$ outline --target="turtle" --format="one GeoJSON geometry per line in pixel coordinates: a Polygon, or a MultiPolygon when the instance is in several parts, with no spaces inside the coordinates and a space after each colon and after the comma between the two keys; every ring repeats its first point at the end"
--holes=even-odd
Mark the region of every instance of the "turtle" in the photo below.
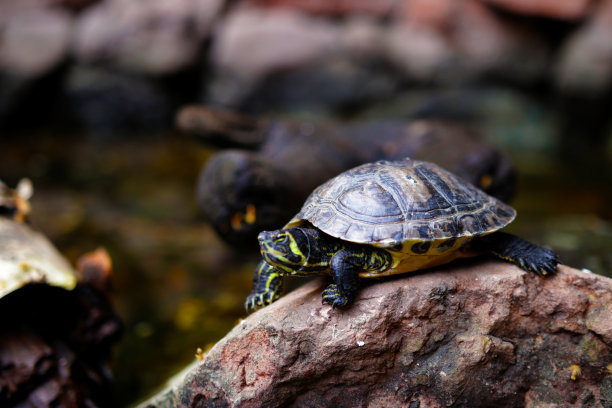
{"type": "Polygon", "coordinates": [[[259,231],[274,229],[283,224],[297,212],[313,189],[335,175],[361,164],[378,160],[399,160],[405,157],[435,162],[484,190],[489,194],[506,201],[512,198],[515,182],[515,172],[511,160],[488,142],[473,128],[466,124],[443,120],[421,119],[372,120],[347,123],[324,120],[273,119],[245,116],[233,111],[214,110],[206,107],[188,106],[181,109],[177,117],[179,128],[198,137],[202,142],[219,147],[232,147],[215,153],[207,160],[198,177],[196,199],[198,211],[231,247],[244,252],[257,250],[256,239],[259,231]]]}
{"type": "Polygon", "coordinates": [[[323,302],[339,308],[348,306],[356,296],[361,278],[375,278],[415,271],[445,264],[455,259],[488,253],[543,277],[554,274],[560,261],[552,250],[536,245],[519,237],[500,230],[514,220],[516,212],[511,206],[489,195],[450,172],[433,163],[406,158],[395,161],[379,161],[361,165],[340,174],[315,189],[307,199],[299,212],[281,230],[261,232],[258,237],[262,258],[253,277],[253,289],[246,299],[245,306],[248,312],[267,305],[281,297],[284,276],[332,275],[333,281],[322,293],[323,302]]]}

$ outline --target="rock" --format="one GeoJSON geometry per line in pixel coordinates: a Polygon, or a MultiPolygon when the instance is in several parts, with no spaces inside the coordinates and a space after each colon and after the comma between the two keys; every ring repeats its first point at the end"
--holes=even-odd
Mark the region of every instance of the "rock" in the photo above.
{"type": "Polygon", "coordinates": [[[451,0],[403,0],[400,11],[398,12],[399,20],[409,23],[432,28],[438,30],[444,30],[448,28],[452,20],[455,15],[455,11],[459,2],[451,0]]]}
{"type": "Polygon", "coordinates": [[[180,401],[183,406],[214,407],[330,407],[345,406],[392,407],[536,407],[549,406],[578,407],[607,407],[612,390],[609,371],[612,358],[611,320],[612,279],[561,266],[555,277],[543,279],[500,261],[471,259],[424,273],[365,283],[353,306],[347,310],[334,310],[321,303],[321,291],[325,284],[323,280],[312,281],[245,319],[209,351],[201,362],[195,363],[180,385],[164,392],[164,398],[142,405],[149,407],[164,406],[160,401],[180,401]]]}
{"type": "Polygon", "coordinates": [[[390,14],[394,10],[396,1],[392,0],[381,0],[377,1],[361,0],[335,0],[331,1],[327,0],[247,0],[248,2],[258,6],[290,8],[316,14],[339,16],[354,14],[364,14],[382,17],[390,14]]]}
{"type": "Polygon", "coordinates": [[[339,29],[332,23],[308,17],[294,11],[278,10],[271,11],[246,7],[240,7],[227,17],[216,36],[211,52],[211,57],[221,89],[215,90],[219,95],[229,94],[230,96],[218,97],[224,104],[223,98],[232,98],[232,94],[246,93],[245,88],[276,72],[306,65],[330,55],[336,49],[339,36],[339,29]]]}
{"type": "Polygon", "coordinates": [[[591,19],[572,33],[561,48],[560,57],[557,64],[556,81],[558,87],[565,92],[598,97],[609,91],[612,85],[612,44],[609,40],[612,36],[612,1],[603,1],[599,6],[591,19]]]}
{"type": "Polygon", "coordinates": [[[532,83],[542,78],[547,68],[549,51],[543,37],[538,32],[528,25],[519,23],[491,10],[476,0],[466,0],[457,8],[451,30],[452,42],[467,68],[477,77],[481,77],[487,74],[510,79],[519,83],[532,83]]]}
{"type": "Polygon", "coordinates": [[[223,4],[223,0],[157,0],[144,3],[125,0],[107,0],[85,10],[78,20],[75,28],[73,53],[80,62],[93,63],[106,62],[141,73],[156,75],[170,74],[185,68],[196,62],[202,44],[209,34],[213,23],[223,4]]]}
{"type": "Polygon", "coordinates": [[[393,65],[397,67],[407,78],[423,83],[443,83],[453,75],[449,75],[453,62],[456,57],[455,52],[441,33],[426,26],[415,24],[396,24],[389,28],[386,41],[382,44],[386,44],[387,57],[393,65]]]}
{"type": "Polygon", "coordinates": [[[290,10],[238,7],[227,18],[221,26],[213,44],[211,54],[213,73],[205,100],[206,104],[236,107],[254,113],[276,110],[288,111],[305,110],[321,112],[353,106],[372,100],[391,96],[397,88],[397,80],[381,62],[381,28],[368,18],[350,18],[342,22],[333,22],[290,10]]]}
{"type": "Polygon", "coordinates": [[[23,130],[23,124],[41,123],[49,112],[49,104],[53,104],[50,95],[62,84],[59,77],[67,59],[74,17],[66,10],[50,6],[49,2],[44,0],[0,0],[0,127],[5,128],[18,127],[23,130]],[[36,117],[37,121],[32,121],[32,117],[36,117]]]}
{"type": "Polygon", "coordinates": [[[340,33],[340,41],[347,54],[356,59],[360,59],[367,63],[382,58],[385,54],[384,47],[381,47],[385,40],[386,31],[385,26],[381,24],[373,18],[368,16],[353,16],[344,20],[342,29],[340,33]]]}
{"type": "Polygon", "coordinates": [[[61,9],[49,7],[44,1],[29,0],[31,1],[4,1],[0,3],[0,63],[0,72],[5,71],[17,76],[30,77],[38,77],[49,72],[59,65],[67,57],[72,26],[72,16],[66,11],[61,9]]]}
{"type": "Polygon", "coordinates": [[[587,15],[591,8],[594,2],[591,0],[567,0],[563,1],[549,0],[480,0],[482,1],[510,11],[516,13],[533,16],[539,16],[558,19],[571,20],[579,19],[587,15]]]}

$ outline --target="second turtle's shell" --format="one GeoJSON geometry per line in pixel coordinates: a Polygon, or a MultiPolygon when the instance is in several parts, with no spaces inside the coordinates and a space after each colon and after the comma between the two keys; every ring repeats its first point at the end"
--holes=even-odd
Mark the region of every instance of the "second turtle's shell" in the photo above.
{"type": "Polygon", "coordinates": [[[288,223],[287,227],[300,225],[307,221],[328,235],[352,242],[392,248],[397,247],[408,241],[430,241],[484,235],[502,228],[513,220],[516,213],[514,209],[501,201],[488,195],[460,178],[432,163],[407,159],[399,161],[381,161],[365,164],[345,172],[328,181],[313,191],[298,214],[288,223]]]}

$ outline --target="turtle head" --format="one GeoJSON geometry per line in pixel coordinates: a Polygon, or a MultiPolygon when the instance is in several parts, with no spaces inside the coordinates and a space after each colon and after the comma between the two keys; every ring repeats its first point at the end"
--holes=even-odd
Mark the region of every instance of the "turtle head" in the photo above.
{"type": "Polygon", "coordinates": [[[300,228],[290,228],[273,231],[263,231],[258,236],[261,253],[265,261],[288,275],[294,274],[298,274],[307,263],[310,252],[310,246],[308,238],[305,232],[300,228]]]}

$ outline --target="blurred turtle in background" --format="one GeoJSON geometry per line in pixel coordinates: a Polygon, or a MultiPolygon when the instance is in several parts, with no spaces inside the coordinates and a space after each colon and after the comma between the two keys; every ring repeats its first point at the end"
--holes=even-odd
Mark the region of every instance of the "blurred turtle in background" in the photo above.
{"type": "Polygon", "coordinates": [[[110,390],[110,374],[106,364],[109,358],[111,346],[119,339],[122,325],[110,305],[107,293],[112,266],[109,255],[102,249],[80,257],[78,270],[74,270],[68,262],[43,235],[22,222],[30,208],[26,198],[32,193],[31,183],[28,190],[13,190],[2,184],[0,192],[0,313],[3,322],[0,331],[0,406],[83,406],[92,407],[113,405],[110,390]]]}
{"type": "Polygon", "coordinates": [[[224,240],[235,247],[251,247],[256,250],[256,238],[259,231],[274,229],[285,224],[299,209],[304,200],[315,187],[348,169],[363,163],[381,160],[399,160],[407,157],[434,162],[495,197],[505,201],[510,200],[514,192],[515,174],[513,165],[503,153],[485,141],[470,127],[457,122],[433,120],[417,120],[379,121],[360,124],[343,124],[322,121],[292,120],[277,121],[244,116],[238,113],[211,109],[199,106],[188,106],[179,111],[176,125],[182,130],[211,145],[231,148],[214,154],[204,166],[200,174],[197,187],[197,202],[199,210],[224,240]]]}

